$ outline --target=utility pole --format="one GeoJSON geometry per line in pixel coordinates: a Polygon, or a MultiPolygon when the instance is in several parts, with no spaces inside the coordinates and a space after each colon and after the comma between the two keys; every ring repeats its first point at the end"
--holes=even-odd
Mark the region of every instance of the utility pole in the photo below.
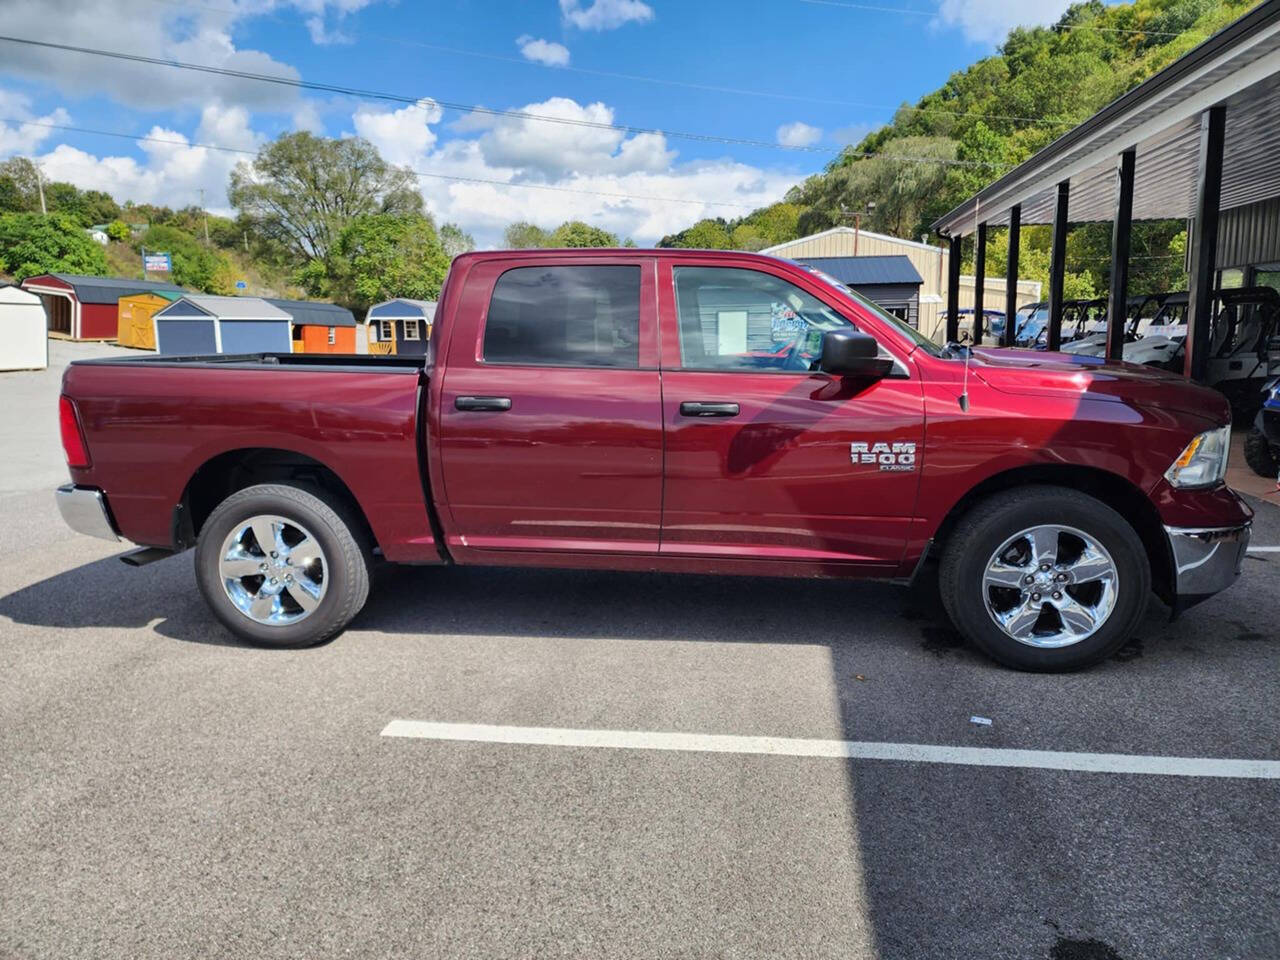
{"type": "Polygon", "coordinates": [[[202,187],[199,192],[204,225],[204,240],[207,247],[210,244],[208,222],[208,215],[204,200],[205,191],[202,187]]]}
{"type": "Polygon", "coordinates": [[[37,162],[33,159],[32,164],[36,174],[42,216],[47,216],[46,202],[43,187],[42,172],[37,162]]]}

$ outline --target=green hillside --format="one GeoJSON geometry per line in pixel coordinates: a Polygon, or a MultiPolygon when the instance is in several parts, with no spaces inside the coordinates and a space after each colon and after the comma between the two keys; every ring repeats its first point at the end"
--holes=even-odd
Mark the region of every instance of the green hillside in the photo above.
{"type": "MultiPolygon", "coordinates": [[[[1072,6],[1052,28],[1014,29],[998,52],[951,76],[941,88],[898,110],[892,122],[844,150],[825,170],[791,189],[784,201],[735,221],[705,220],[662,240],[662,246],[756,249],[852,221],[856,210],[865,229],[906,238],[921,238],[933,220],[1247,11],[1255,3],[1206,0],[1143,0],[1111,7],[1096,0],[1072,6]]],[[[1160,290],[1181,285],[1185,229],[1180,220],[1135,225],[1131,289],[1160,290]]],[[[1096,223],[1073,230],[1068,247],[1068,295],[1085,296],[1107,289],[1110,225],[1096,223]]],[[[1020,253],[1023,277],[1047,281],[1049,236],[1047,227],[1024,228],[1020,253]]],[[[1001,230],[989,242],[988,271],[1002,273],[1008,243],[1001,230]]]]}

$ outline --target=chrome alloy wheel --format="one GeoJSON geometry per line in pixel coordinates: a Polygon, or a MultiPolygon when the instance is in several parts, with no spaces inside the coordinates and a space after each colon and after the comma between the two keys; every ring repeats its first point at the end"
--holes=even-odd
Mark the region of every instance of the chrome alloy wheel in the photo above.
{"type": "Polygon", "coordinates": [[[318,541],[296,521],[273,515],[257,515],[241,523],[226,537],[219,555],[218,572],[227,596],[239,611],[254,622],[269,626],[284,626],[304,620],[319,606],[326,593],[328,565],[318,541]]]}
{"type": "Polygon", "coordinates": [[[1037,648],[1059,648],[1078,643],[1098,632],[1113,611],[1117,600],[1118,570],[1110,554],[1096,539],[1076,528],[1059,525],[1041,525],[1024,530],[1007,539],[991,556],[986,566],[982,588],[987,611],[999,627],[1014,640],[1037,648]]]}

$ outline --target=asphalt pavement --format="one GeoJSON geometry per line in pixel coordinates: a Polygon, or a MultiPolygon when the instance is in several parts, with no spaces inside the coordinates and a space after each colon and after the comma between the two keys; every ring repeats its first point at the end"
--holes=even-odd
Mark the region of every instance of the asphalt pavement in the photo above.
{"type": "MultiPolygon", "coordinates": [[[[48,489],[64,477],[56,440],[56,373],[0,375],[5,455],[0,471],[0,957],[668,957],[1045,958],[1066,960],[1280,956],[1280,781],[725,752],[551,746],[381,736],[392,720],[579,730],[657,732],[1171,757],[1280,760],[1280,551],[1250,553],[1240,583],[1173,622],[1155,600],[1136,640],[1097,669],[1060,677],[1007,672],[966,647],[945,623],[930,582],[907,588],[865,583],[474,569],[380,569],[369,605],[346,634],[318,649],[274,653],[235,644],[203,608],[187,554],[134,570],[116,561],[121,546],[78,536],[62,527],[48,489]]],[[[1280,547],[1280,508],[1257,501],[1255,545],[1280,547]]],[[[54,359],[105,349],[55,343],[54,359]]]]}

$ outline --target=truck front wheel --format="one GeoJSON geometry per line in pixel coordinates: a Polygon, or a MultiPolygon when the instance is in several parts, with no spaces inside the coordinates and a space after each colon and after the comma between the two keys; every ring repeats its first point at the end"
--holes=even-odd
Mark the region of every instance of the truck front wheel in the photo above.
{"type": "Polygon", "coordinates": [[[939,581],[944,606],[959,632],[994,659],[1016,669],[1050,672],[1082,668],[1108,657],[1132,635],[1145,611],[1151,586],[1150,564],[1139,536],[1121,515],[1101,501],[1066,487],[1035,486],[1001,492],[971,509],[959,522],[943,554],[939,581]]]}
{"type": "Polygon", "coordinates": [[[323,642],[344,629],[364,605],[369,590],[370,552],[361,525],[342,502],[321,492],[285,484],[260,484],[242,490],[225,499],[204,522],[195,553],[196,576],[202,594],[215,615],[233,634],[256,645],[284,648],[303,647],[323,642]]]}

